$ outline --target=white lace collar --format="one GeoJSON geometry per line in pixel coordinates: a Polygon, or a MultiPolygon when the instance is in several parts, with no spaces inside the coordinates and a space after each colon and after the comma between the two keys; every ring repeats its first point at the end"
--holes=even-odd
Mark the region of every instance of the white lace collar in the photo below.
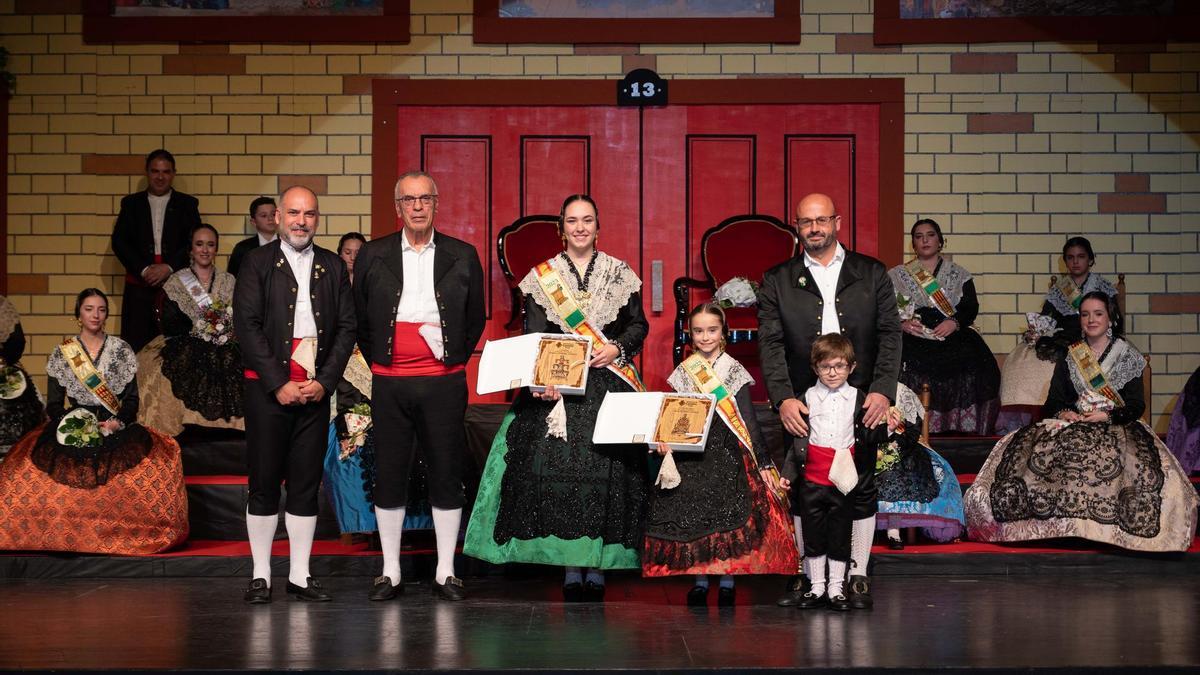
{"type": "MultiPolygon", "coordinates": [[[[950,303],[956,307],[962,299],[965,283],[972,279],[971,275],[966,269],[952,261],[942,258],[937,271],[936,277],[940,287],[950,303]]],[[[890,269],[889,273],[896,291],[908,297],[916,307],[937,307],[902,265],[890,269]]]]}
{"type": "MultiPolygon", "coordinates": [[[[735,396],[744,386],[754,384],[755,380],[744,367],[733,357],[723,352],[712,364],[713,369],[731,395],[735,396]]],[[[677,366],[668,378],[668,383],[675,391],[683,393],[699,393],[692,380],[692,379],[683,368],[682,364],[677,366]]]]}
{"type": "MultiPolygon", "coordinates": [[[[1140,378],[1146,365],[1145,357],[1141,355],[1134,346],[1122,338],[1116,338],[1108,352],[1101,361],[1100,366],[1109,385],[1115,390],[1119,390],[1135,378],[1140,378]]],[[[1067,360],[1070,377],[1077,394],[1082,395],[1090,389],[1085,383],[1082,375],[1079,371],[1074,359],[1068,356],[1067,360]]]]}
{"type": "Polygon", "coordinates": [[[19,315],[15,307],[7,297],[0,296],[0,344],[4,343],[11,335],[20,321],[19,315]]]}
{"type": "MultiPolygon", "coordinates": [[[[109,387],[119,397],[136,375],[137,369],[136,355],[128,343],[117,337],[108,335],[95,365],[109,387]]],[[[80,382],[67,362],[59,346],[55,348],[47,363],[47,375],[55,379],[64,389],[68,397],[77,404],[88,406],[101,406],[102,404],[90,390],[80,382]]]]}
{"type": "MultiPolygon", "coordinates": [[[[201,310],[180,277],[184,270],[180,270],[172,274],[164,284],[163,289],[168,298],[175,303],[184,314],[194,321],[201,317],[201,310]]],[[[236,279],[232,274],[214,269],[214,276],[211,289],[207,291],[212,301],[219,301],[227,305],[232,303],[236,279]]]]}
{"type": "MultiPolygon", "coordinates": [[[[579,281],[570,268],[571,263],[558,254],[549,262],[575,296],[587,317],[596,328],[602,330],[616,319],[621,309],[628,303],[630,296],[641,289],[641,281],[627,263],[601,252],[597,252],[597,256],[588,285],[590,297],[586,299],[580,297],[579,281]]],[[[549,320],[565,332],[572,332],[555,310],[539,284],[535,267],[522,280],[519,286],[523,293],[532,298],[546,313],[549,320]]]]}
{"type": "MultiPolygon", "coordinates": [[[[1090,273],[1080,289],[1082,295],[1095,291],[1102,291],[1110,297],[1116,297],[1118,293],[1115,286],[1098,274],[1090,273]]],[[[1077,315],[1079,310],[1071,305],[1056,285],[1047,292],[1045,299],[1056,311],[1066,316],[1077,315]]]]}

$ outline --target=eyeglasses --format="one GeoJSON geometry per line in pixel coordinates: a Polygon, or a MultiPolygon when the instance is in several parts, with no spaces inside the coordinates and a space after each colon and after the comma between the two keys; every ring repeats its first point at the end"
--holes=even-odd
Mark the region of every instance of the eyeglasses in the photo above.
{"type": "Polygon", "coordinates": [[[407,208],[412,208],[418,201],[424,206],[431,206],[437,199],[439,195],[424,194],[426,195],[414,196],[405,196],[394,199],[396,202],[407,208]]]}
{"type": "Polygon", "coordinates": [[[792,224],[802,228],[809,227],[815,223],[824,226],[841,217],[836,214],[828,216],[822,216],[814,219],[810,218],[795,218],[792,220],[792,224]]]}
{"type": "Polygon", "coordinates": [[[850,365],[846,363],[838,363],[834,364],[817,364],[816,369],[819,373],[826,374],[842,373],[846,372],[850,369],[850,365]]]}

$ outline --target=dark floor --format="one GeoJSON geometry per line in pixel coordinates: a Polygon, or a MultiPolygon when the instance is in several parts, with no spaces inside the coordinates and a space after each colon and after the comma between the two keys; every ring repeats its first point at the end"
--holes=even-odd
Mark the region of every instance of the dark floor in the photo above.
{"type": "Polygon", "coordinates": [[[406,594],[389,603],[369,603],[365,597],[370,578],[344,577],[327,580],[336,602],[313,606],[278,596],[270,606],[245,606],[240,600],[242,581],[231,578],[0,580],[0,669],[148,668],[153,669],[590,669],[821,668],[861,670],[990,668],[1011,669],[1141,668],[1154,673],[1172,666],[1200,670],[1200,577],[1107,576],[1099,577],[880,577],[874,611],[841,615],[822,610],[803,612],[773,606],[779,578],[749,579],[740,584],[737,608],[694,610],[682,606],[687,580],[644,581],[632,576],[610,576],[609,601],[603,605],[561,605],[554,579],[505,580],[498,578],[467,580],[472,597],[465,603],[434,602],[425,584],[408,584],[406,594]]]}

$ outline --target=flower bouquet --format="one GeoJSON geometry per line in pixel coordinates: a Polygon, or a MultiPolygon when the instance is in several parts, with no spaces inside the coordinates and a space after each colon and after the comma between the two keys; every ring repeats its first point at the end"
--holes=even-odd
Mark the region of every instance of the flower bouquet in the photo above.
{"type": "MultiPolygon", "coordinates": [[[[898,292],[896,298],[899,316],[901,322],[912,320],[917,318],[915,312],[917,307],[910,297],[898,292]]],[[[934,334],[931,329],[921,324],[922,337],[933,340],[944,341],[945,338],[934,334]]]]}
{"type": "Polygon", "coordinates": [[[724,309],[735,307],[751,307],[757,305],[757,291],[758,285],[744,277],[737,276],[718,287],[713,299],[724,309]]]}
{"type": "Polygon", "coordinates": [[[895,467],[900,462],[900,448],[898,440],[890,440],[878,448],[877,453],[877,459],[875,467],[875,473],[878,474],[888,471],[895,467]]]}
{"type": "Polygon", "coordinates": [[[19,397],[25,392],[27,384],[26,380],[20,369],[14,366],[0,366],[0,399],[9,400],[15,399],[19,397]]]}
{"type": "Polygon", "coordinates": [[[1026,312],[1028,327],[1024,337],[1027,343],[1033,345],[1039,338],[1052,336],[1061,330],[1057,325],[1056,321],[1053,317],[1044,315],[1034,312],[1026,312]]]}
{"type": "Polygon", "coordinates": [[[234,339],[232,305],[219,301],[214,301],[204,309],[201,316],[195,320],[192,332],[194,336],[212,344],[223,345],[234,339]]]}
{"type": "Polygon", "coordinates": [[[56,429],[56,439],[61,445],[79,448],[92,448],[97,447],[101,444],[103,435],[107,435],[94,414],[85,408],[76,408],[66,414],[59,423],[56,429]]]}
{"type": "Polygon", "coordinates": [[[370,406],[366,403],[359,403],[344,414],[348,436],[342,444],[339,459],[343,461],[347,460],[359,447],[363,446],[366,440],[366,435],[372,425],[372,418],[370,406]]]}

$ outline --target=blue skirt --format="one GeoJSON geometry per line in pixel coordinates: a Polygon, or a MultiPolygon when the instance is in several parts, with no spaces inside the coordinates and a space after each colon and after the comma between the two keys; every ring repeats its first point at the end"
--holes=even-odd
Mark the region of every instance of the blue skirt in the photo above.
{"type": "MultiPolygon", "coordinates": [[[[378,529],[372,494],[376,479],[375,464],[375,442],[373,430],[368,432],[363,446],[344,460],[340,459],[340,447],[335,425],[330,424],[327,451],[324,463],[324,474],[326,489],[335,512],[340,531],[344,533],[360,533],[373,532],[378,529]]],[[[410,503],[406,512],[403,526],[405,530],[433,528],[432,517],[423,495],[415,494],[410,486],[410,503]]],[[[414,474],[420,468],[414,465],[414,474]]]]}
{"type": "Polygon", "coordinates": [[[954,471],[945,459],[928,447],[918,445],[918,450],[923,450],[929,454],[939,491],[936,497],[930,501],[878,501],[877,529],[920,527],[925,535],[938,542],[948,542],[960,536],[965,528],[965,520],[962,491],[954,471]]]}

